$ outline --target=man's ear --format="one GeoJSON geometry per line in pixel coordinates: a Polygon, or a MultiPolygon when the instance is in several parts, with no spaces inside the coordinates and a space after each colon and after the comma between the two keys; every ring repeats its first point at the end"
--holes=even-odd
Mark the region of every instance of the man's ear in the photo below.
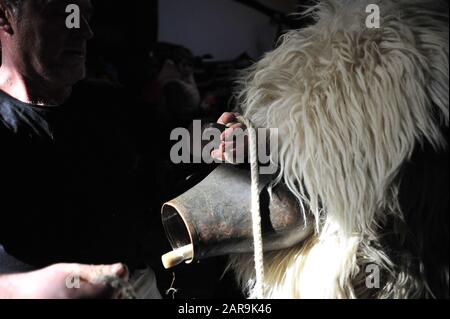
{"type": "Polygon", "coordinates": [[[0,4],[0,30],[5,32],[9,34],[13,34],[13,30],[11,25],[12,17],[9,9],[5,8],[6,7],[2,4],[0,4]]]}

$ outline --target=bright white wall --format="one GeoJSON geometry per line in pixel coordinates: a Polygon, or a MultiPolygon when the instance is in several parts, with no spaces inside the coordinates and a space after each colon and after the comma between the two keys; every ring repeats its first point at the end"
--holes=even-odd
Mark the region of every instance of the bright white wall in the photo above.
{"type": "Polygon", "coordinates": [[[276,26],[270,24],[270,18],[252,9],[230,0],[159,0],[159,40],[183,45],[190,49],[197,55],[212,54],[216,60],[230,60],[236,58],[240,53],[247,52],[252,58],[257,58],[272,48],[276,32],[276,26]]]}

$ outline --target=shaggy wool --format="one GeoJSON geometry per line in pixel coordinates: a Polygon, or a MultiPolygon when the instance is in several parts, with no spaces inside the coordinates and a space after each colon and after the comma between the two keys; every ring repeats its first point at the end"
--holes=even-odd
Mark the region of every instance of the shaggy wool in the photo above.
{"type": "MultiPolygon", "coordinates": [[[[265,253],[265,298],[401,298],[448,297],[449,290],[448,253],[448,151],[447,147],[449,116],[448,7],[447,1],[386,0],[353,1],[323,0],[304,12],[316,21],[311,26],[285,34],[276,48],[243,74],[240,83],[239,99],[243,114],[259,127],[278,128],[280,137],[278,153],[279,176],[274,183],[284,183],[297,198],[304,214],[313,216],[316,232],[307,240],[289,249],[265,253]],[[366,26],[368,4],[377,4],[381,11],[380,29],[371,29],[366,26]],[[439,166],[444,162],[446,167],[443,172],[439,166]]],[[[235,272],[239,282],[250,298],[255,297],[253,257],[248,255],[230,256],[230,266],[235,272]]]]}

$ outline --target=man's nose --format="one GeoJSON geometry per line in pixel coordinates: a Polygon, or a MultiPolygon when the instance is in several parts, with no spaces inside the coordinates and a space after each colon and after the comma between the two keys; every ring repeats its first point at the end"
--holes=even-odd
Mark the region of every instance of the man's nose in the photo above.
{"type": "Polygon", "coordinates": [[[80,33],[83,37],[84,38],[88,40],[92,38],[93,38],[94,34],[90,26],[89,22],[85,17],[81,17],[81,20],[80,33]]]}

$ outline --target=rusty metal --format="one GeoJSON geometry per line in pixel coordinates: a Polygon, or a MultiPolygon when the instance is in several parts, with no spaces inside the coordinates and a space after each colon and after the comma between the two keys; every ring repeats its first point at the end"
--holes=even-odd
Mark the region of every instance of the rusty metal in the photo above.
{"type": "MultiPolygon", "coordinates": [[[[248,253],[253,252],[251,209],[250,172],[246,169],[224,164],[220,166],[201,182],[192,189],[175,199],[164,204],[162,210],[162,222],[171,245],[174,251],[192,244],[193,250],[193,256],[187,263],[210,257],[238,253],[248,253]]],[[[300,210],[298,202],[284,186],[277,186],[272,191],[272,196],[269,195],[268,186],[271,180],[271,176],[260,176],[260,191],[262,223],[264,246],[265,251],[277,250],[290,247],[304,240],[312,231],[311,223],[306,223],[300,210]]]]}

